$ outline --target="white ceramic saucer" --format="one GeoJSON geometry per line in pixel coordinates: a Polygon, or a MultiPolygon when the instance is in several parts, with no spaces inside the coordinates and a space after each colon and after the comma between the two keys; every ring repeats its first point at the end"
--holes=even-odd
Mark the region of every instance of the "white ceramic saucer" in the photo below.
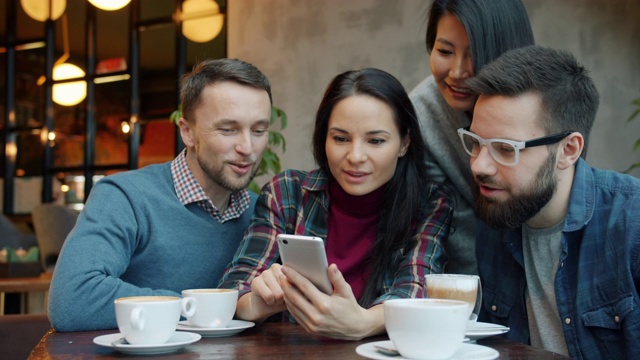
{"type": "MultiPolygon", "coordinates": [[[[456,360],[460,359],[471,360],[492,360],[499,357],[498,351],[488,347],[475,344],[463,343],[461,347],[449,360],[456,360]]],[[[359,345],[356,349],[357,354],[366,358],[375,360],[406,359],[406,358],[399,356],[395,356],[385,355],[377,351],[374,346],[379,345],[377,346],[396,348],[391,341],[378,341],[359,345]]]]}
{"type": "Polygon", "coordinates": [[[126,343],[113,343],[123,338],[123,334],[119,333],[99,336],[93,339],[93,342],[98,345],[108,347],[125,354],[136,355],[152,355],[165,354],[175,352],[190,344],[194,343],[201,339],[201,335],[195,333],[185,332],[175,332],[167,342],[163,344],[135,345],[126,343]]]}
{"type": "Polygon", "coordinates": [[[483,322],[469,322],[465,336],[469,338],[473,341],[492,336],[502,334],[508,332],[511,328],[496,324],[489,323],[483,322]]]}
{"type": "Polygon", "coordinates": [[[234,335],[245,330],[254,326],[255,325],[253,322],[238,320],[233,320],[224,328],[207,328],[199,327],[192,325],[187,320],[179,322],[176,329],[183,331],[187,331],[199,334],[203,337],[222,337],[234,335]]]}

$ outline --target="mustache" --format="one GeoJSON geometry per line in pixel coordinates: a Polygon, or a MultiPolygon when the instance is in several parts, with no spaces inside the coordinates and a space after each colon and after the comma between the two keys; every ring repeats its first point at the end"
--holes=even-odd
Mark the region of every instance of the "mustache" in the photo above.
{"type": "Polygon", "coordinates": [[[495,178],[491,176],[479,174],[480,175],[475,175],[474,180],[477,185],[481,185],[481,184],[485,185],[489,185],[499,187],[503,187],[503,184],[495,180],[495,178]]]}
{"type": "Polygon", "coordinates": [[[247,157],[245,158],[228,160],[226,161],[227,163],[242,164],[255,164],[257,161],[257,159],[253,157],[247,157]]]}

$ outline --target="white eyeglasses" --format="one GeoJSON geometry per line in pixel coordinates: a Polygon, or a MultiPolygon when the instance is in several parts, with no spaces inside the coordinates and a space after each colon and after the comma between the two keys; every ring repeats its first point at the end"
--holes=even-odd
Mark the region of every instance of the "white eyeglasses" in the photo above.
{"type": "Polygon", "coordinates": [[[521,149],[545,145],[549,145],[557,143],[572,133],[571,131],[546,136],[526,141],[516,141],[504,139],[484,139],[477,135],[469,131],[469,127],[465,127],[457,130],[465,150],[471,157],[477,157],[479,154],[483,145],[487,147],[492,158],[497,162],[503,165],[510,166],[516,165],[519,161],[519,154],[521,149]]]}

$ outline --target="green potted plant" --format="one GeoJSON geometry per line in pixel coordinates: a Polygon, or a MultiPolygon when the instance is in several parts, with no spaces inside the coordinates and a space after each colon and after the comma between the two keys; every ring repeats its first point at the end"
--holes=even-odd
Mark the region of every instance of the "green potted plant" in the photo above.
{"type": "MultiPolygon", "coordinates": [[[[272,106],[270,122],[271,126],[269,132],[269,138],[267,148],[265,149],[260,167],[256,175],[256,177],[267,174],[275,175],[281,171],[281,162],[276,150],[280,148],[283,154],[286,150],[286,141],[281,132],[287,125],[287,115],[283,110],[275,106],[272,106]],[[279,128],[277,131],[274,127],[276,123],[279,123],[279,128]]],[[[170,114],[170,121],[177,125],[179,120],[182,116],[182,110],[180,104],[177,109],[170,114]]],[[[253,180],[247,189],[257,194],[260,192],[260,186],[253,180]]]]}
{"type": "MultiPolygon", "coordinates": [[[[634,100],[633,99],[632,103],[635,107],[634,111],[627,120],[627,124],[636,119],[640,113],[640,98],[638,98],[634,100]]],[[[634,169],[638,167],[640,167],[640,161],[636,161],[635,163],[631,164],[629,168],[625,171],[627,173],[634,169]]],[[[633,151],[637,151],[640,147],[640,138],[638,138],[635,142],[633,146],[633,151]]]]}

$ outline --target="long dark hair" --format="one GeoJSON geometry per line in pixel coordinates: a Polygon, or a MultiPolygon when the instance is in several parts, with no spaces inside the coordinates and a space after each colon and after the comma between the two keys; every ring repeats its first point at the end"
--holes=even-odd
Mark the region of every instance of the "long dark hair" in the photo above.
{"type": "Polygon", "coordinates": [[[534,39],[532,30],[526,10],[521,0],[434,0],[428,11],[428,22],[426,34],[426,45],[428,53],[432,51],[436,37],[438,21],[446,13],[452,13],[465,27],[470,44],[474,69],[474,73],[478,73],[484,65],[489,63],[506,51],[511,49],[534,44],[534,39]]]}
{"type": "Polygon", "coordinates": [[[313,152],[316,162],[323,171],[330,174],[325,146],[330,116],[337,103],[348,97],[356,95],[365,95],[374,97],[384,102],[392,109],[395,121],[402,140],[408,135],[411,140],[405,156],[399,157],[394,175],[386,185],[383,196],[378,234],[372,250],[371,259],[371,276],[359,303],[366,306],[378,297],[383,289],[385,275],[395,273],[401,259],[397,255],[400,249],[411,247],[416,227],[416,219],[423,214],[422,205],[424,190],[428,184],[425,161],[425,148],[414,108],[402,84],[390,74],[378,69],[367,68],[360,70],[348,71],[335,77],[326,90],[317,112],[313,137],[313,152]]]}

